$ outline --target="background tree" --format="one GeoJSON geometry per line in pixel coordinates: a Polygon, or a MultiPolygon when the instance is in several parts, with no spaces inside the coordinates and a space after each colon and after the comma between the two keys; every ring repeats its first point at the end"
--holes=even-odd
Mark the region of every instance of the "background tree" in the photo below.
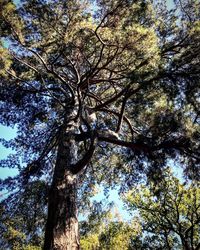
{"type": "Polygon", "coordinates": [[[45,236],[44,249],[79,249],[79,239],[77,213],[77,206],[86,204],[85,195],[93,190],[95,183],[102,183],[107,187],[123,184],[121,190],[126,190],[144,174],[158,182],[162,175],[162,168],[170,158],[181,162],[189,179],[199,178],[198,166],[199,162],[199,139],[198,124],[199,120],[198,101],[199,71],[199,10],[197,1],[175,3],[179,11],[170,11],[161,3],[156,9],[150,2],[141,0],[135,1],[118,0],[112,1],[96,1],[97,12],[93,12],[86,1],[70,0],[66,2],[61,0],[53,1],[22,1],[18,8],[10,0],[1,0],[1,35],[3,39],[1,43],[0,75],[1,124],[18,128],[16,138],[8,142],[0,140],[5,146],[15,149],[15,153],[9,156],[7,160],[1,162],[1,167],[10,167],[19,169],[19,174],[15,177],[1,181],[1,189],[6,189],[11,193],[3,202],[10,201],[10,208],[20,194],[28,192],[30,186],[41,180],[45,182],[48,195],[48,213],[45,236]],[[77,190],[79,186],[79,195],[77,200],[77,190]],[[128,160],[129,164],[121,164],[128,160]]]}
{"type": "Polygon", "coordinates": [[[10,195],[6,200],[1,201],[0,211],[1,215],[0,228],[1,239],[0,240],[1,245],[0,249],[29,250],[27,249],[34,250],[41,249],[44,237],[44,229],[46,217],[47,203],[47,190],[46,185],[44,181],[36,181],[31,183],[31,185],[27,185],[26,190],[16,192],[14,195],[10,195]]]}
{"type": "Polygon", "coordinates": [[[138,249],[199,249],[200,245],[200,235],[199,231],[200,223],[200,192],[199,185],[195,182],[188,184],[181,184],[177,178],[173,176],[169,169],[167,169],[164,174],[165,176],[160,183],[155,186],[155,183],[151,182],[148,186],[140,185],[129,192],[126,198],[126,201],[130,210],[135,209],[139,212],[140,221],[142,226],[142,236],[140,236],[140,244],[138,239],[134,242],[138,249]]]}
{"type": "Polygon", "coordinates": [[[117,210],[117,208],[112,205],[109,209],[97,209],[99,204],[92,204],[96,207],[90,213],[86,220],[81,222],[81,248],[84,250],[111,249],[109,250],[117,249],[115,250],[126,249],[132,249],[131,247],[132,239],[135,239],[141,232],[141,228],[136,217],[131,222],[123,221],[120,214],[117,210]]]}

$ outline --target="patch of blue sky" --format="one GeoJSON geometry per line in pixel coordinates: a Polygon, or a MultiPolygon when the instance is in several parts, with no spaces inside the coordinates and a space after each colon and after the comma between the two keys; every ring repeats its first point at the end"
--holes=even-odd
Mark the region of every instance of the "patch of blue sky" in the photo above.
{"type": "Polygon", "coordinates": [[[19,0],[14,0],[12,1],[16,4],[14,5],[20,5],[21,1],[19,0]]]}
{"type": "MultiPolygon", "coordinates": [[[[98,193],[95,196],[91,198],[91,202],[99,202],[103,201],[105,208],[106,210],[106,205],[110,204],[111,202],[113,205],[111,211],[114,217],[116,216],[117,218],[122,220],[125,221],[130,221],[132,217],[128,211],[125,207],[121,197],[119,196],[118,192],[118,188],[114,189],[110,189],[108,192],[108,195],[105,195],[103,186],[100,186],[96,189],[98,189],[98,193]]],[[[85,218],[86,217],[81,215],[79,219],[84,220],[85,218]]]]}
{"type": "MultiPolygon", "coordinates": [[[[8,127],[0,125],[0,138],[7,140],[13,139],[16,135],[16,129],[15,129],[8,127]]],[[[0,178],[3,179],[9,176],[15,176],[18,172],[18,170],[16,169],[12,169],[8,167],[2,168],[1,166],[0,168],[0,178]]],[[[6,159],[6,157],[10,154],[14,152],[10,149],[3,146],[1,142],[0,145],[0,158],[1,160],[6,159]]]]}
{"type": "Polygon", "coordinates": [[[174,2],[173,0],[166,0],[166,4],[168,8],[169,9],[173,9],[175,7],[174,2]]]}

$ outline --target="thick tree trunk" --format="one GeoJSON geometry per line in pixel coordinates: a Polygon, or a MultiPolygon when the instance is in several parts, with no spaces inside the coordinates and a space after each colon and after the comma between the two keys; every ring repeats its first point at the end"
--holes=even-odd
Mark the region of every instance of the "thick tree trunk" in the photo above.
{"type": "Polygon", "coordinates": [[[49,195],[48,214],[45,235],[44,250],[76,250],[80,249],[78,224],[76,199],[77,193],[77,183],[76,176],[70,172],[70,166],[76,162],[77,158],[77,147],[75,141],[71,135],[74,129],[70,129],[70,133],[63,135],[60,141],[58,148],[58,153],[57,158],[52,185],[49,195]]]}

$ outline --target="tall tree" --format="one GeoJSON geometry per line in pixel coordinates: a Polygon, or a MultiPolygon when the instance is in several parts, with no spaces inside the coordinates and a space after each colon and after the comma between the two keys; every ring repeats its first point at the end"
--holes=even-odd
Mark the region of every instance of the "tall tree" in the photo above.
{"type": "Polygon", "coordinates": [[[199,178],[198,165],[199,134],[198,129],[199,116],[198,103],[200,34],[198,1],[179,1],[175,4],[179,11],[170,11],[162,4],[152,5],[149,1],[139,0],[131,1],[125,0],[97,1],[94,12],[87,1],[71,0],[67,1],[59,0],[53,1],[25,0],[17,7],[9,0],[1,0],[1,44],[0,75],[1,125],[16,126],[18,131],[16,138],[8,142],[1,140],[4,145],[14,149],[15,153],[9,156],[7,160],[1,162],[2,167],[16,167],[19,171],[18,176],[1,181],[1,188],[13,193],[5,199],[12,202],[14,196],[29,189],[39,179],[46,182],[48,190],[48,213],[45,236],[44,249],[79,249],[79,240],[77,210],[77,188],[83,192],[91,189],[95,182],[104,182],[110,185],[122,182],[124,189],[140,178],[141,172],[156,180],[162,173],[162,167],[170,158],[182,162],[188,177],[199,178]],[[128,158],[130,163],[121,165],[128,158]],[[114,159],[109,163],[109,157],[114,159]]]}

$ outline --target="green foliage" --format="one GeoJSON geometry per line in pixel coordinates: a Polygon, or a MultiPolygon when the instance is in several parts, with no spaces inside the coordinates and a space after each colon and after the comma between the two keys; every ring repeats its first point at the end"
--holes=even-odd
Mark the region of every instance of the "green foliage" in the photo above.
{"type": "Polygon", "coordinates": [[[135,220],[135,225],[131,225],[127,223],[123,222],[112,222],[109,224],[108,225],[106,229],[100,236],[100,249],[104,250],[108,249],[111,250],[115,249],[118,250],[122,249],[126,249],[128,250],[131,245],[131,240],[135,238],[139,233],[139,226],[135,220]]]}
{"type": "Polygon", "coordinates": [[[131,247],[131,243],[132,239],[136,238],[140,233],[140,226],[137,219],[134,219],[131,223],[127,222],[123,222],[119,217],[117,213],[115,214],[114,210],[112,209],[99,214],[95,214],[91,213],[89,217],[87,222],[83,221],[81,224],[81,233],[82,231],[81,240],[81,248],[84,250],[92,250],[96,249],[107,250],[120,250],[122,249],[127,250],[131,247]]]}
{"type": "Polygon", "coordinates": [[[32,246],[39,249],[43,241],[44,222],[46,218],[47,188],[43,181],[37,181],[31,185],[27,185],[25,189],[17,192],[14,195],[12,194],[7,197],[6,201],[2,200],[0,204],[1,219],[0,221],[1,247],[5,249],[7,248],[14,249],[14,247],[17,249],[23,249],[22,247],[30,247],[32,246]]]}
{"type": "Polygon", "coordinates": [[[0,3],[0,20],[1,26],[0,24],[1,39],[2,37],[6,38],[8,36],[13,35],[15,39],[19,39],[22,43],[23,41],[23,37],[22,32],[23,26],[23,22],[19,15],[18,15],[16,6],[15,5],[12,0],[1,0],[0,3]]]}
{"type": "Polygon", "coordinates": [[[0,73],[1,77],[4,76],[4,78],[7,74],[6,75],[6,70],[10,69],[10,67],[12,63],[11,58],[7,49],[0,45],[0,73]]]}
{"type": "Polygon", "coordinates": [[[156,250],[161,248],[164,249],[183,249],[192,248],[196,249],[199,244],[200,236],[199,232],[200,212],[200,190],[199,186],[196,182],[188,184],[182,184],[177,178],[173,176],[169,169],[166,169],[163,180],[155,186],[155,183],[150,182],[147,187],[144,185],[140,185],[128,193],[125,199],[128,205],[129,209],[138,210],[142,226],[143,239],[143,243],[146,248],[140,248],[143,249],[151,249],[154,244],[156,250]]]}
{"type": "Polygon", "coordinates": [[[22,224],[25,222],[20,220],[22,219],[20,218],[8,218],[10,217],[5,218],[5,216],[3,214],[3,209],[1,209],[1,215],[3,219],[4,220],[1,220],[0,228],[1,232],[1,238],[0,243],[1,241],[1,245],[0,249],[24,250],[41,250],[41,247],[32,245],[33,244],[27,244],[27,241],[25,233],[21,231],[22,229],[21,223],[22,224]]]}

